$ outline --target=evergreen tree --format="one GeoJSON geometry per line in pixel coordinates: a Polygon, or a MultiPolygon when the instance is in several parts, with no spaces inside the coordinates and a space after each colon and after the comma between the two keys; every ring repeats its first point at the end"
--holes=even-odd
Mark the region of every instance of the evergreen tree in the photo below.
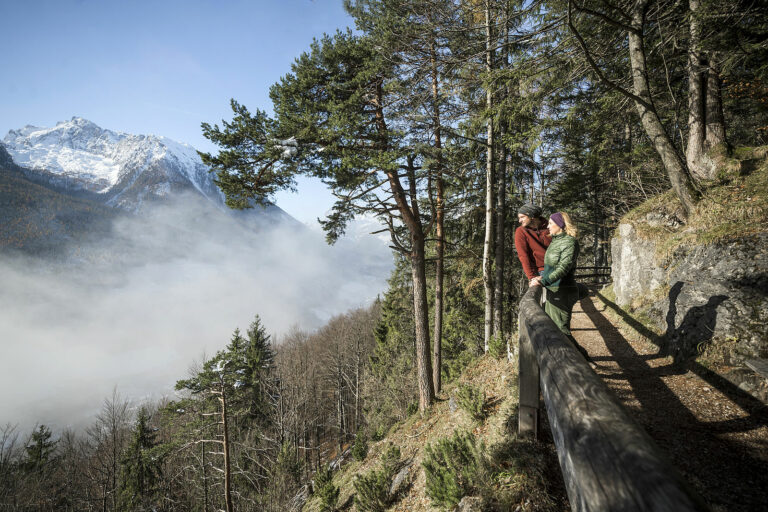
{"type": "Polygon", "coordinates": [[[41,472],[49,468],[51,464],[55,462],[55,453],[57,441],[52,440],[52,431],[45,425],[39,425],[37,429],[32,433],[30,440],[25,449],[26,455],[24,466],[29,472],[41,472]]]}
{"type": "MultiPolygon", "coordinates": [[[[396,65],[375,51],[376,40],[339,32],[313,43],[310,50],[299,57],[292,67],[292,72],[271,88],[270,92],[277,118],[276,128],[269,140],[283,141],[284,152],[274,165],[282,169],[272,174],[306,173],[321,178],[334,190],[337,200],[329,217],[321,222],[330,242],[334,242],[343,234],[348,222],[357,214],[374,213],[386,225],[394,248],[409,257],[411,263],[417,355],[416,361],[420,409],[425,410],[434,398],[429,341],[429,329],[425,266],[425,221],[419,207],[420,182],[424,179],[423,168],[403,132],[398,129],[395,107],[402,92],[394,74],[396,65]]],[[[265,191],[263,187],[253,187],[249,184],[263,174],[260,169],[237,160],[229,162],[222,155],[220,174],[236,174],[244,180],[242,185],[249,190],[234,194],[234,198],[252,197],[265,191]]],[[[225,147],[250,133],[249,128],[232,124],[223,132],[217,127],[207,129],[206,136],[225,147]]],[[[264,144],[253,147],[254,160],[261,162],[272,149],[264,144]]]]}
{"type": "Polygon", "coordinates": [[[121,461],[122,471],[122,485],[119,506],[121,510],[130,511],[152,510],[157,507],[157,484],[161,476],[161,461],[155,448],[157,444],[155,439],[156,435],[154,430],[149,424],[150,417],[145,407],[141,407],[139,411],[134,427],[131,433],[131,438],[121,461]]]}
{"type": "Polygon", "coordinates": [[[237,484],[257,492],[262,484],[268,480],[269,459],[264,459],[264,453],[258,453],[266,426],[270,424],[272,398],[269,393],[268,377],[274,361],[274,354],[269,345],[269,337],[257,316],[247,332],[247,338],[242,336],[239,330],[235,331],[228,346],[203,363],[202,368],[191,377],[177,382],[176,389],[190,391],[192,400],[185,402],[189,407],[202,406],[199,412],[202,423],[195,431],[208,433],[210,426],[216,427],[212,436],[195,440],[195,443],[220,445],[222,458],[221,470],[224,480],[224,499],[226,511],[230,512],[234,509],[232,485],[237,484]],[[213,413],[219,419],[212,426],[207,422],[213,413]],[[243,443],[235,442],[240,437],[243,443]]]}

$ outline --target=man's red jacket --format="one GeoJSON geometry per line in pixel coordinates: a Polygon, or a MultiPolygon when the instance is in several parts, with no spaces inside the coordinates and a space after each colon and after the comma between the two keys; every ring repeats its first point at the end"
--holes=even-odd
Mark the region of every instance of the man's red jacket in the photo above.
{"type": "Polygon", "coordinates": [[[524,271],[529,280],[539,275],[539,272],[544,269],[544,258],[547,248],[550,244],[551,240],[545,219],[539,218],[542,227],[540,229],[528,228],[520,226],[515,230],[515,246],[524,271]]]}

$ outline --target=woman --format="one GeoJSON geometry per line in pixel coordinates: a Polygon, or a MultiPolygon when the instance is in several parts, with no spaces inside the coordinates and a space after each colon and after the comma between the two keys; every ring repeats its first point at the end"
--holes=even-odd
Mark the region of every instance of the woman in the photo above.
{"type": "Polygon", "coordinates": [[[545,266],[541,276],[534,279],[535,283],[547,287],[547,298],[544,308],[546,313],[563,333],[567,336],[589,361],[590,359],[586,351],[579,346],[571,334],[570,327],[573,306],[579,299],[579,290],[574,277],[577,259],[579,254],[579,244],[577,238],[577,229],[566,212],[556,212],[549,217],[548,227],[552,240],[545,254],[544,262],[545,266]]]}

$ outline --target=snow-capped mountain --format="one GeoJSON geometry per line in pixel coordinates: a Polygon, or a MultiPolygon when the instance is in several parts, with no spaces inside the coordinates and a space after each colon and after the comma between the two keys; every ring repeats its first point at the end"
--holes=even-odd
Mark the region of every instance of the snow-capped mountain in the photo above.
{"type": "Polygon", "coordinates": [[[161,136],[147,135],[133,135],[104,129],[83,118],[73,117],[70,121],[60,122],[53,128],[29,126],[9,132],[2,142],[15,163],[28,170],[27,175],[70,190],[85,190],[95,193],[107,205],[129,210],[138,210],[146,200],[166,197],[187,190],[196,191],[217,204],[222,204],[222,197],[206,167],[193,147],[161,136]]]}

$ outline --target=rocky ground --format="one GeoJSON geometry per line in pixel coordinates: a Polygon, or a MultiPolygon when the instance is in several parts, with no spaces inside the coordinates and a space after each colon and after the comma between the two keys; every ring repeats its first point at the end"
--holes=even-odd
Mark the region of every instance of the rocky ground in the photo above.
{"type": "Polygon", "coordinates": [[[642,327],[617,312],[609,301],[604,302],[594,293],[576,306],[572,323],[573,335],[594,359],[596,372],[668,455],[687,481],[699,492],[715,511],[768,511],[768,406],[722,377],[720,368],[703,366],[697,363],[676,364],[672,357],[660,355],[658,347],[644,335],[642,327]]]}

